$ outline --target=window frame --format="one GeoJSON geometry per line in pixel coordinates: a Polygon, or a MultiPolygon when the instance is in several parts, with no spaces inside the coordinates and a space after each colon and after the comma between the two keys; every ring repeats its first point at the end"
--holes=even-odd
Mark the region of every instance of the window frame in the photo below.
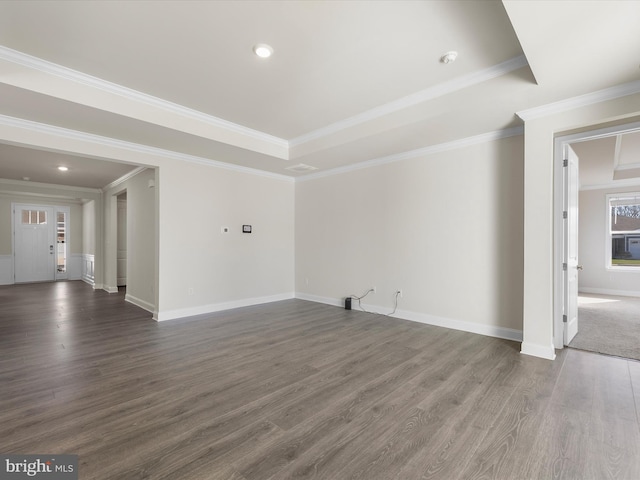
{"type": "MultiPolygon", "coordinates": [[[[614,265],[613,262],[612,248],[613,244],[613,236],[614,234],[612,230],[611,217],[612,200],[627,197],[637,197],[638,201],[637,205],[640,205],[640,192],[633,191],[631,192],[622,192],[606,194],[605,198],[606,202],[605,209],[605,216],[606,220],[605,227],[605,268],[610,271],[625,272],[640,272],[640,263],[636,266],[630,265],[614,265]]],[[[629,231],[628,233],[637,233],[637,236],[640,237],[640,232],[629,231]]],[[[614,232],[617,234],[625,234],[625,230],[618,232],[614,232]]]]}

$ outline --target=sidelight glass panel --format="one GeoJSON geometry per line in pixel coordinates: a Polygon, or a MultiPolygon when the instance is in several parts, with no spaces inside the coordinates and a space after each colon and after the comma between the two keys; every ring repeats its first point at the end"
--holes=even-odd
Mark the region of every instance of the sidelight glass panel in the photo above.
{"type": "Polygon", "coordinates": [[[67,225],[65,212],[57,212],[56,224],[56,228],[57,250],[56,255],[57,269],[58,273],[65,273],[67,270],[66,243],[67,235],[66,227],[67,225]]]}

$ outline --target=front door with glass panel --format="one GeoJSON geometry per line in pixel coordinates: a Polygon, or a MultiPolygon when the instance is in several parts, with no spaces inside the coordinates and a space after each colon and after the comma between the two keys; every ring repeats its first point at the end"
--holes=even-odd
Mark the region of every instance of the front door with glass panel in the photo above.
{"type": "Polygon", "coordinates": [[[51,206],[25,205],[14,205],[14,250],[15,256],[14,271],[16,283],[50,281],[55,280],[56,262],[56,226],[55,209],[51,206]]]}

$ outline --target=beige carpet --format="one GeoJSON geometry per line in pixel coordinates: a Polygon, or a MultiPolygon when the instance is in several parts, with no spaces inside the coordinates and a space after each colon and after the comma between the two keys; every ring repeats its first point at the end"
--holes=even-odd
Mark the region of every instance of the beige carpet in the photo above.
{"type": "Polygon", "coordinates": [[[585,294],[581,293],[579,297],[578,320],[578,333],[568,345],[573,348],[640,360],[640,298],[585,294]]]}

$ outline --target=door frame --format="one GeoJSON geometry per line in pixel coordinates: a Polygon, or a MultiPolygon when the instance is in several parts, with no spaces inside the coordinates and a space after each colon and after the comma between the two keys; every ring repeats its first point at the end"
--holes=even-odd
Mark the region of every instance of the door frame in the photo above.
{"type": "Polygon", "coordinates": [[[565,201],[565,185],[563,171],[564,150],[566,145],[633,132],[640,131],[640,121],[608,127],[596,129],[568,135],[556,136],[554,140],[553,174],[554,178],[553,193],[553,237],[554,241],[553,250],[553,290],[554,294],[553,305],[553,330],[554,348],[559,349],[564,348],[564,336],[563,313],[565,294],[563,276],[563,259],[565,248],[564,224],[563,213],[565,201]]]}
{"type": "Polygon", "coordinates": [[[63,280],[68,279],[69,264],[70,258],[69,242],[68,241],[71,222],[70,207],[66,206],[50,204],[41,204],[18,202],[11,202],[11,232],[12,254],[12,262],[13,284],[16,284],[16,261],[15,240],[16,230],[15,232],[16,220],[16,208],[27,207],[34,209],[47,208],[51,208],[53,212],[54,222],[52,223],[54,252],[53,271],[53,281],[63,280]],[[65,225],[66,233],[65,250],[67,262],[66,272],[60,274],[57,269],[57,227],[57,216],[58,212],[65,212],[65,225]]]}
{"type": "Polygon", "coordinates": [[[119,197],[124,194],[127,194],[127,190],[125,190],[117,195],[116,196],[116,239],[115,237],[116,245],[116,287],[126,286],[127,275],[129,271],[128,264],[128,227],[127,223],[128,211],[128,199],[120,199],[119,197]],[[120,256],[121,248],[120,250],[121,245],[120,241],[122,232],[121,225],[121,206],[124,205],[124,217],[125,221],[124,232],[125,269],[124,284],[121,284],[120,256]]]}

